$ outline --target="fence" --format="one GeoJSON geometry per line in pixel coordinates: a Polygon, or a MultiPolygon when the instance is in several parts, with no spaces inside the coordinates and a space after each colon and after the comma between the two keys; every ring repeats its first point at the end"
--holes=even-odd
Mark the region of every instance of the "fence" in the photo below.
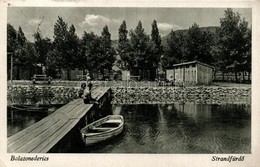
{"type": "Polygon", "coordinates": [[[225,74],[223,79],[223,75],[222,74],[218,74],[216,75],[211,76],[213,77],[213,82],[220,82],[218,81],[225,82],[239,82],[237,83],[246,82],[251,82],[251,74],[249,77],[249,81],[248,79],[248,75],[245,75],[243,79],[243,75],[237,75],[238,81],[236,81],[235,76],[234,74],[225,74]],[[245,81],[244,79],[245,77],[245,81]]]}

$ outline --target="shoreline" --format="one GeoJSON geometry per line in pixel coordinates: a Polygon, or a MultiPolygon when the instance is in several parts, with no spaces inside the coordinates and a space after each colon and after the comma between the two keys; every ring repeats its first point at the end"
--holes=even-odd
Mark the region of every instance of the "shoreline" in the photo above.
{"type": "MultiPolygon", "coordinates": [[[[128,87],[121,84],[117,84],[113,85],[110,83],[113,94],[113,99],[111,104],[168,104],[177,102],[184,103],[209,104],[221,104],[225,103],[234,104],[251,104],[251,85],[243,86],[244,85],[237,86],[233,85],[227,86],[217,86],[213,85],[209,86],[178,87],[168,86],[154,86],[144,85],[132,87],[128,86],[128,87]]],[[[13,85],[13,98],[11,95],[11,91],[12,89],[10,85],[8,86],[7,93],[8,93],[7,97],[9,104],[13,103],[22,105],[26,105],[46,103],[51,105],[59,103],[65,104],[70,101],[76,98],[76,93],[80,87],[73,85],[68,86],[46,85],[31,85],[13,85]]],[[[94,87],[108,86],[102,82],[93,82],[94,87]]]]}
{"type": "Polygon", "coordinates": [[[226,103],[233,104],[251,104],[251,88],[247,87],[170,87],[162,88],[158,87],[154,88],[146,88],[148,87],[140,88],[136,88],[116,87],[112,87],[112,91],[114,94],[113,104],[168,104],[177,102],[184,103],[208,104],[222,104],[226,103]]]}

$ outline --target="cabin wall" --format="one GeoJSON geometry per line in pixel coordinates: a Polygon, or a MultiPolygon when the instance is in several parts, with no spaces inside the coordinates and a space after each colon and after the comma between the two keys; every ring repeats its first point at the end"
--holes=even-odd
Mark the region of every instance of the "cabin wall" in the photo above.
{"type": "Polygon", "coordinates": [[[197,64],[197,72],[198,78],[197,83],[199,84],[210,85],[212,82],[212,68],[206,66],[200,65],[202,64],[197,64]]]}
{"type": "Polygon", "coordinates": [[[166,72],[166,77],[169,81],[170,77],[171,74],[175,80],[176,85],[194,86],[195,85],[210,85],[212,82],[212,72],[213,72],[212,68],[197,63],[195,64],[191,64],[180,66],[175,67],[172,69],[167,69],[166,72]]]}

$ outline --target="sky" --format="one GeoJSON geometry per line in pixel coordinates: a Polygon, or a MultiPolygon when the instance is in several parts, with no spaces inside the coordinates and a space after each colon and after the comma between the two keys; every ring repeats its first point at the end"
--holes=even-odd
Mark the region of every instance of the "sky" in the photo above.
{"type": "MultiPolygon", "coordinates": [[[[139,20],[141,20],[144,29],[147,34],[151,34],[151,23],[156,19],[161,37],[167,35],[171,30],[188,29],[195,21],[200,27],[211,26],[220,26],[220,18],[224,18],[224,12],[227,8],[114,8],[110,7],[106,8],[94,7],[41,7],[9,7],[7,14],[7,22],[11,24],[17,30],[20,25],[28,41],[34,42],[33,34],[36,32],[38,27],[39,27],[43,37],[47,37],[53,40],[53,33],[54,27],[59,15],[70,27],[72,23],[75,26],[77,35],[81,38],[84,32],[84,31],[89,32],[93,31],[95,34],[100,35],[104,26],[107,25],[111,34],[111,39],[118,39],[118,30],[123,20],[125,20],[127,25],[127,30],[135,29],[139,20]]],[[[247,20],[250,26],[252,23],[252,10],[248,8],[233,8],[233,11],[238,12],[241,16],[247,20]]]]}

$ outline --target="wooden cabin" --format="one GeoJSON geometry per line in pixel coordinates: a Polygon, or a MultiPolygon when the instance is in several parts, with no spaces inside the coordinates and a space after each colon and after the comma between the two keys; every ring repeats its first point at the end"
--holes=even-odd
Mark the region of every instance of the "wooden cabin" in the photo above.
{"type": "Polygon", "coordinates": [[[191,86],[198,85],[209,85],[212,83],[212,79],[213,67],[209,65],[202,63],[198,61],[193,61],[189,62],[186,62],[178,64],[174,64],[173,66],[167,68],[166,71],[166,76],[167,80],[174,80],[175,85],[191,86]]]}

